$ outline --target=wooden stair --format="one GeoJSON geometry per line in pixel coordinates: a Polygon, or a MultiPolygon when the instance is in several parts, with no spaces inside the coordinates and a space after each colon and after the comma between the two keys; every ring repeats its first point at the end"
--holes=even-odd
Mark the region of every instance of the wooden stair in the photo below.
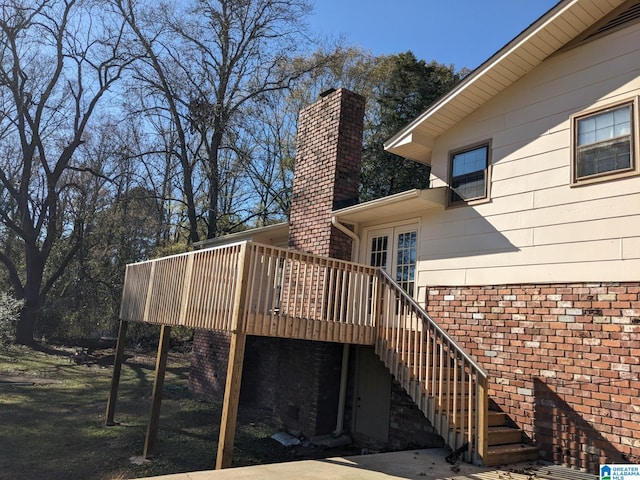
{"type": "MultiPolygon", "coordinates": [[[[494,466],[535,460],[539,458],[539,448],[526,442],[524,435],[521,429],[510,426],[511,421],[506,413],[489,409],[487,417],[487,437],[486,441],[488,446],[486,456],[482,462],[482,466],[494,466]]],[[[420,389],[419,384],[414,378],[410,378],[406,364],[398,358],[403,356],[388,350],[386,354],[380,357],[403,387],[428,419],[426,408],[429,403],[428,396],[424,392],[416,402],[416,391],[420,389]],[[404,385],[407,379],[410,386],[408,390],[404,385]],[[389,359],[393,359],[388,366],[389,359]]],[[[456,441],[452,441],[451,437],[461,437],[465,435],[459,429],[460,424],[469,425],[469,419],[468,410],[460,408],[463,402],[468,399],[468,395],[449,395],[445,396],[444,402],[434,408],[437,412],[456,407],[457,411],[455,418],[451,421],[448,435],[443,435],[448,445],[463,444],[464,440],[460,438],[456,441]]],[[[443,391],[448,387],[450,391],[459,391],[463,386],[459,381],[456,387],[452,384],[447,387],[443,383],[443,391]]],[[[472,411],[472,426],[475,422],[475,412],[472,411]]],[[[439,384],[433,395],[439,394],[439,384]]]]}
{"type": "Polygon", "coordinates": [[[387,307],[382,316],[386,323],[379,325],[375,348],[378,356],[453,451],[461,451],[465,461],[486,466],[493,466],[535,460],[539,457],[538,447],[528,444],[522,430],[515,428],[505,412],[489,410],[488,374],[410,297],[389,278],[383,276],[382,281],[381,303],[387,307]]]}
{"type": "Polygon", "coordinates": [[[539,459],[539,448],[535,446],[523,443],[516,444],[498,445],[489,448],[487,461],[482,464],[485,466],[493,466],[510,464],[528,461],[533,461],[539,459]]]}

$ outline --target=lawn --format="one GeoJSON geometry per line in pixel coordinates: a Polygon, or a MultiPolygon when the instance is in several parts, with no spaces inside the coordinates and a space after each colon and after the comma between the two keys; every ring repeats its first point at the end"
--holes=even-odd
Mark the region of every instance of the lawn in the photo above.
{"type": "MultiPolygon", "coordinates": [[[[126,351],[127,360],[123,366],[115,418],[117,426],[104,427],[106,403],[112,374],[113,349],[96,351],[79,365],[73,361],[74,348],[42,344],[37,350],[11,345],[0,345],[0,480],[59,479],[80,478],[88,480],[104,480],[134,478],[214,468],[220,417],[220,403],[204,401],[191,395],[187,388],[189,361],[188,354],[171,353],[169,357],[155,455],[149,462],[139,462],[147,427],[155,362],[155,352],[146,353],[126,351]]],[[[279,429],[278,423],[260,410],[240,406],[233,466],[289,460],[301,454],[281,446],[269,437],[279,429]]]]}

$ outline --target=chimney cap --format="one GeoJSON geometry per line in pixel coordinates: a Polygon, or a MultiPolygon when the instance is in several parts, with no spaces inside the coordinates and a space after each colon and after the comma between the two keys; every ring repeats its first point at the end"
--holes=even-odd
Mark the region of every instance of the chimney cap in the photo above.
{"type": "Polygon", "coordinates": [[[323,98],[331,94],[337,90],[334,88],[330,88],[320,93],[318,97],[323,98]]]}

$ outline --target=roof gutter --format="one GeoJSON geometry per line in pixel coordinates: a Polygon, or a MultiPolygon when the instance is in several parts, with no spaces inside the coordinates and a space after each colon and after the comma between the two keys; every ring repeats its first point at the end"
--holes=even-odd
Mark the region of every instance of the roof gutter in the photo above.
{"type": "Polygon", "coordinates": [[[357,256],[360,252],[360,237],[353,231],[348,228],[344,225],[340,223],[335,215],[331,215],[331,221],[332,225],[345,234],[353,240],[352,257],[353,259],[353,254],[354,250],[357,256]]]}

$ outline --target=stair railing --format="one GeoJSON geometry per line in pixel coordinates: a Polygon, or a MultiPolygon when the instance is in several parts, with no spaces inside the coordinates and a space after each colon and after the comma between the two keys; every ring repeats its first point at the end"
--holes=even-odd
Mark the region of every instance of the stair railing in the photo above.
{"type": "Polygon", "coordinates": [[[464,456],[466,461],[481,465],[487,454],[488,412],[487,372],[437,324],[430,317],[425,310],[398,285],[386,272],[379,269],[379,292],[380,315],[377,329],[376,352],[451,449],[464,456]]]}

